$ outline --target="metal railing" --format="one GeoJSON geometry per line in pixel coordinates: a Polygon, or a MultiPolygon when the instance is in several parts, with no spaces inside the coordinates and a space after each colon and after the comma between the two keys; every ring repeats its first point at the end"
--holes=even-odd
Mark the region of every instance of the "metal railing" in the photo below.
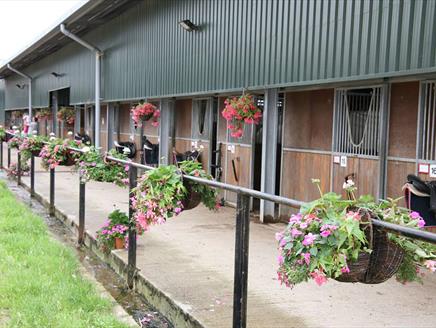
{"type": "MultiPolygon", "coordinates": [[[[295,208],[299,208],[303,202],[246,188],[187,175],[182,175],[184,179],[194,182],[237,193],[236,219],[235,240],[234,275],[233,316],[233,327],[246,327],[247,317],[247,297],[248,269],[250,214],[249,209],[251,197],[273,202],[295,208]]],[[[390,223],[372,218],[372,223],[376,226],[394,233],[436,244],[436,234],[390,223]]],[[[131,201],[133,188],[137,186],[138,169],[150,170],[155,168],[128,160],[119,159],[106,154],[106,160],[129,166],[129,219],[133,219],[134,211],[131,201]]],[[[136,237],[136,231],[131,225],[128,234],[128,253],[127,282],[130,288],[133,288],[137,271],[136,263],[137,250],[136,237]]],[[[84,244],[85,218],[85,183],[80,178],[79,196],[79,215],[78,240],[79,244],[84,244]]],[[[49,208],[50,214],[54,214],[55,208],[55,168],[50,168],[50,203],[49,208]]],[[[34,155],[31,156],[30,177],[31,184],[30,189],[31,196],[35,195],[34,183],[35,179],[35,164],[34,155]]],[[[3,141],[0,147],[0,169],[3,168],[3,141]]],[[[17,162],[17,172],[21,167],[21,159],[18,155],[17,162]]],[[[8,147],[8,168],[10,165],[11,152],[8,147]]],[[[84,152],[80,149],[69,147],[70,151],[84,152]]],[[[21,183],[20,177],[16,180],[21,183]]]]}

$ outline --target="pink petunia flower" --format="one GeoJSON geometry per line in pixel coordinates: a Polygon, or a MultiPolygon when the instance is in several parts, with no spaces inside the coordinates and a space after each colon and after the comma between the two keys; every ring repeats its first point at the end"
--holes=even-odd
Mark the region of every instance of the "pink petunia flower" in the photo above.
{"type": "Polygon", "coordinates": [[[424,263],[427,269],[428,269],[433,272],[436,272],[436,261],[432,260],[426,260],[424,263]]]}
{"type": "Polygon", "coordinates": [[[292,228],[291,232],[291,236],[294,238],[298,236],[303,234],[302,232],[295,228],[292,228]]]}
{"type": "Polygon", "coordinates": [[[331,231],[329,230],[325,230],[321,232],[320,235],[325,238],[329,236],[331,233],[331,231]]]}
{"type": "Polygon", "coordinates": [[[310,260],[311,254],[308,252],[304,253],[302,253],[303,258],[307,266],[308,265],[310,264],[310,260]]]}
{"type": "Polygon", "coordinates": [[[327,282],[327,278],[324,273],[317,270],[317,271],[310,273],[310,274],[312,278],[316,282],[318,286],[320,286],[327,282]]]}
{"type": "Polygon", "coordinates": [[[308,234],[304,236],[304,239],[302,243],[305,247],[306,246],[312,245],[317,237],[318,236],[311,233],[308,233],[308,234]]]}

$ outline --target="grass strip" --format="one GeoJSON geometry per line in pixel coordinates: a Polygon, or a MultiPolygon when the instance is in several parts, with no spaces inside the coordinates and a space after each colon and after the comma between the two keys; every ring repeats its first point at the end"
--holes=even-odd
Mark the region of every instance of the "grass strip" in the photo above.
{"type": "Polygon", "coordinates": [[[79,273],[79,263],[72,249],[66,247],[49,236],[46,226],[42,218],[32,213],[24,204],[20,203],[8,189],[4,183],[0,181],[0,327],[127,327],[114,317],[110,301],[98,295],[92,283],[82,277],[79,273]]]}

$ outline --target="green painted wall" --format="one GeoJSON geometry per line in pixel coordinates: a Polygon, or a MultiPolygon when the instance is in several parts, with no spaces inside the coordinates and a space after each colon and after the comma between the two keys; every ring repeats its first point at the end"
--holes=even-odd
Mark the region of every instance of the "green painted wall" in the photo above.
{"type": "MultiPolygon", "coordinates": [[[[117,100],[156,96],[176,95],[228,90],[246,87],[287,86],[364,79],[404,74],[436,71],[436,1],[412,0],[349,1],[335,0],[314,1],[214,0],[147,0],[83,37],[104,50],[102,96],[106,100],[117,100]],[[201,26],[199,32],[186,32],[176,22],[186,18],[201,26]]],[[[26,69],[27,73],[36,76],[34,106],[47,106],[48,90],[71,85],[71,103],[92,101],[94,77],[94,57],[89,51],[74,43],[26,69]],[[53,71],[67,75],[59,80],[49,75],[53,71]]],[[[25,106],[20,90],[15,87],[14,79],[8,79],[6,86],[6,104],[8,108],[25,106]]]]}

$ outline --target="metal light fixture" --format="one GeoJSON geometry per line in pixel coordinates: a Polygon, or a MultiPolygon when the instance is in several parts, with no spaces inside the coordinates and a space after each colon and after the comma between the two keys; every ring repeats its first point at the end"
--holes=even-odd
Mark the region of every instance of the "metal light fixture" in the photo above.
{"type": "Polygon", "coordinates": [[[22,89],[26,88],[25,87],[25,84],[16,84],[17,88],[22,89]]]}
{"type": "Polygon", "coordinates": [[[65,73],[61,73],[51,72],[51,76],[52,75],[57,78],[65,76],[65,73]]]}
{"type": "Polygon", "coordinates": [[[191,32],[195,30],[198,30],[199,27],[192,22],[188,19],[180,21],[177,23],[184,29],[189,32],[191,32]]]}

